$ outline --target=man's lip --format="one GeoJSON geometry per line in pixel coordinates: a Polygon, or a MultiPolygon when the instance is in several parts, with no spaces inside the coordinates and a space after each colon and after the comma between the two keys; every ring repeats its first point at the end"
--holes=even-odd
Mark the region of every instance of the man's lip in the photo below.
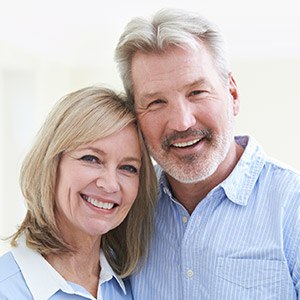
{"type": "MultiPolygon", "coordinates": [[[[177,147],[173,145],[174,143],[171,144],[168,148],[167,150],[165,147],[165,151],[172,153],[177,156],[177,155],[179,156],[194,155],[203,151],[204,148],[206,143],[206,138],[204,137],[200,139],[196,139],[199,141],[189,146],[181,147],[177,147]]],[[[195,138],[192,140],[196,140],[195,138]]]]}
{"type": "Polygon", "coordinates": [[[203,140],[203,137],[194,138],[194,136],[192,139],[180,140],[173,142],[169,145],[172,147],[181,148],[191,147],[197,144],[202,140],[203,140]]]}
{"type": "Polygon", "coordinates": [[[184,132],[174,132],[164,137],[162,141],[162,147],[167,150],[171,147],[175,148],[179,145],[178,149],[179,148],[181,143],[182,148],[184,148],[184,146],[188,147],[189,145],[191,148],[194,143],[195,145],[204,139],[210,139],[212,134],[210,129],[190,129],[184,132]],[[186,143],[188,145],[183,145],[186,143]]]}

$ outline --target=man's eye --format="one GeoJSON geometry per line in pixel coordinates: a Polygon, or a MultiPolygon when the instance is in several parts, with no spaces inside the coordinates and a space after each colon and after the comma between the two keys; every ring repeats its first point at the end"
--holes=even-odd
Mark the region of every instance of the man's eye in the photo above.
{"type": "Polygon", "coordinates": [[[120,167],[122,168],[121,169],[133,174],[137,174],[138,172],[138,170],[135,166],[131,165],[124,165],[120,167]]]}
{"type": "Polygon", "coordinates": [[[193,96],[194,96],[198,95],[204,92],[200,90],[194,90],[196,91],[192,91],[191,94],[193,96]]]}
{"type": "Polygon", "coordinates": [[[158,105],[164,103],[164,101],[160,99],[155,99],[157,100],[151,101],[148,105],[148,107],[155,106],[153,105],[158,105]]]}
{"type": "Polygon", "coordinates": [[[81,157],[80,160],[81,160],[94,163],[99,163],[99,160],[96,156],[92,155],[85,155],[81,157]]]}

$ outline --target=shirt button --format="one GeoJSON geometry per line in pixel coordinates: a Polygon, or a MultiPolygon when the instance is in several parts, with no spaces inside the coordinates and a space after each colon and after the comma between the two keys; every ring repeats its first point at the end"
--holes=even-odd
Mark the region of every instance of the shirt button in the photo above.
{"type": "Polygon", "coordinates": [[[190,268],[188,271],[187,269],[187,275],[189,278],[193,277],[193,272],[190,268]]]}
{"type": "Polygon", "coordinates": [[[185,215],[184,217],[183,215],[182,220],[184,224],[187,223],[188,219],[185,215]]]}

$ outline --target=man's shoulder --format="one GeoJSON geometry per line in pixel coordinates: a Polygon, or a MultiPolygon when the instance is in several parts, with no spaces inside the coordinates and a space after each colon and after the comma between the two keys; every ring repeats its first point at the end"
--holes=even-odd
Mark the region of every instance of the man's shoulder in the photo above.
{"type": "Polygon", "coordinates": [[[264,151],[261,145],[251,136],[237,136],[235,138],[237,143],[243,147],[247,153],[246,158],[246,163],[253,168],[257,168],[259,162],[263,168],[261,173],[259,172],[260,175],[264,175],[268,178],[273,177],[273,179],[280,178],[281,176],[286,177],[295,182],[300,183],[300,172],[287,164],[281,161],[267,155],[264,151]]]}
{"type": "Polygon", "coordinates": [[[280,182],[284,182],[286,180],[292,185],[295,187],[297,186],[300,187],[300,173],[299,171],[284,163],[280,161],[270,157],[267,157],[265,162],[265,166],[264,171],[266,175],[270,176],[275,180],[277,180],[280,184],[280,182]]]}
{"type": "Polygon", "coordinates": [[[258,179],[258,185],[260,193],[271,199],[274,204],[277,202],[287,212],[293,214],[300,208],[300,176],[299,172],[281,162],[271,158],[267,158],[264,166],[258,179]]]}

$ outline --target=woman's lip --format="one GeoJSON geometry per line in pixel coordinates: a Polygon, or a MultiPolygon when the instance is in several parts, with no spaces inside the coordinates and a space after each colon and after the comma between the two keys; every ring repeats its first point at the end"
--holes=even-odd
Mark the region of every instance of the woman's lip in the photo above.
{"type": "Polygon", "coordinates": [[[95,200],[101,202],[108,203],[112,203],[118,205],[119,205],[119,201],[115,200],[117,199],[106,198],[106,197],[93,194],[87,193],[80,193],[81,197],[87,197],[95,200]]]}
{"type": "Polygon", "coordinates": [[[94,207],[105,210],[109,210],[108,211],[114,208],[119,205],[116,201],[113,201],[109,199],[105,199],[101,198],[101,199],[95,197],[91,197],[85,194],[80,194],[82,199],[94,207]]]}
{"type": "Polygon", "coordinates": [[[84,204],[86,205],[91,209],[95,211],[108,214],[114,212],[117,207],[113,206],[112,208],[108,209],[107,209],[100,207],[96,206],[93,204],[85,200],[84,199],[84,204]]]}

